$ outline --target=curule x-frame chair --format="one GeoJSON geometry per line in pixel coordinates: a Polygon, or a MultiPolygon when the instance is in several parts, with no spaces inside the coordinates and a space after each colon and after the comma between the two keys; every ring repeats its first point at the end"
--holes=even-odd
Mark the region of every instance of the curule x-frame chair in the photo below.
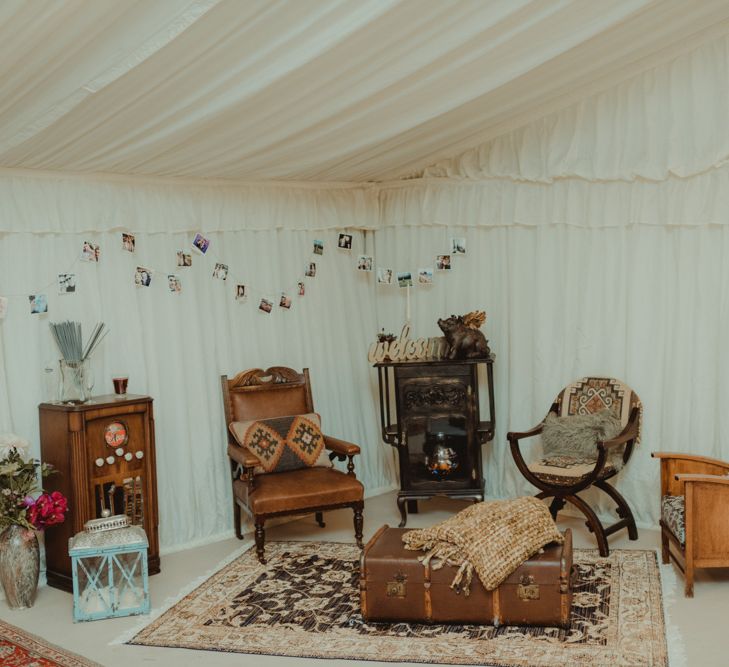
{"type": "Polygon", "coordinates": [[[266,369],[251,369],[240,373],[230,380],[225,376],[221,377],[228,443],[227,451],[230,460],[233,483],[234,521],[236,536],[241,539],[241,508],[245,509],[254,520],[257,556],[261,563],[265,563],[264,548],[265,541],[264,524],[268,518],[314,513],[319,527],[324,527],[323,511],[348,507],[353,509],[356,544],[362,549],[364,488],[355,476],[353,457],[360,453],[360,447],[355,444],[325,435],[325,448],[330,451],[329,459],[348,460],[347,473],[331,468],[311,468],[264,474],[254,473],[261,462],[255,455],[239,445],[227,427],[233,422],[314,413],[309,374],[307,367],[300,373],[290,368],[277,366],[266,369]]]}
{"type": "Polygon", "coordinates": [[[660,459],[661,493],[661,514],[662,562],[666,565],[671,557],[685,575],[685,597],[693,597],[695,568],[729,567],[729,521],[726,514],[729,509],[729,463],[713,458],[682,453],[662,452],[653,452],[652,457],[660,459]]]}
{"type": "Polygon", "coordinates": [[[585,515],[587,528],[595,534],[600,555],[605,557],[610,553],[606,537],[626,527],[630,540],[638,540],[638,533],[633,514],[626,500],[609,482],[629,461],[635,444],[639,441],[642,415],[642,405],[637,395],[627,385],[613,378],[587,377],[572,383],[560,392],[549,410],[559,416],[592,414],[608,408],[619,418],[623,429],[616,438],[596,443],[594,456],[588,461],[578,457],[573,458],[562,456],[552,459],[548,457],[527,464],[520,449],[520,441],[542,434],[544,421],[529,431],[508,433],[507,438],[517,467],[527,480],[541,491],[535,496],[541,499],[552,498],[550,510],[554,520],[568,501],[585,515]],[[591,507],[576,494],[592,486],[602,489],[617,505],[617,513],[621,520],[605,528],[591,507]]]}

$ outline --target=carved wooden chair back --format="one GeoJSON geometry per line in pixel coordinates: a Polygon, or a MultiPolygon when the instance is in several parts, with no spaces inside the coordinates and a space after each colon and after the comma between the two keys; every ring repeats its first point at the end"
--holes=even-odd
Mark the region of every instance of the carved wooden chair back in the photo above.
{"type": "Polygon", "coordinates": [[[300,373],[291,368],[278,366],[267,369],[253,369],[242,372],[230,379],[223,375],[222,384],[226,424],[236,421],[247,421],[314,412],[309,375],[307,367],[300,373]]]}

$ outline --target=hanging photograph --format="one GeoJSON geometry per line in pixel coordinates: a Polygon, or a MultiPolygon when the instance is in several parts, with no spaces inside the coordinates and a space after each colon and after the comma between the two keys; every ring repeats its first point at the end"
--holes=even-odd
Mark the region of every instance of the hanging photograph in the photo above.
{"type": "Polygon", "coordinates": [[[451,270],[451,254],[445,254],[443,255],[436,255],[436,270],[440,271],[444,271],[451,270]]]}
{"type": "Polygon", "coordinates": [[[58,293],[61,295],[75,293],[76,289],[76,274],[58,274],[58,293]]]}
{"type": "Polygon", "coordinates": [[[393,281],[394,271],[390,268],[378,267],[377,272],[377,280],[378,284],[387,285],[392,285],[393,281]]]}
{"type": "Polygon", "coordinates": [[[200,233],[196,233],[192,243],[193,247],[201,253],[204,254],[206,253],[209,247],[210,243],[209,239],[205,238],[200,233]]]}
{"type": "Polygon", "coordinates": [[[168,285],[170,292],[177,294],[181,293],[182,289],[182,285],[180,280],[178,276],[173,274],[168,274],[168,285]]]}
{"type": "Polygon", "coordinates": [[[281,307],[286,309],[290,309],[292,304],[292,300],[291,297],[284,293],[282,293],[280,298],[279,305],[281,307]]]}
{"type": "Polygon", "coordinates": [[[305,276],[308,277],[315,277],[316,275],[316,263],[314,262],[309,262],[306,266],[305,272],[305,276]]]}
{"type": "Polygon", "coordinates": [[[350,250],[352,246],[352,235],[343,233],[340,233],[338,240],[338,248],[344,250],[350,250]]]}
{"type": "Polygon", "coordinates": [[[247,297],[245,285],[239,283],[236,287],[235,297],[236,301],[241,302],[245,301],[246,297],[247,297]]]}
{"type": "Polygon", "coordinates": [[[123,250],[131,253],[135,252],[135,236],[131,234],[127,233],[122,233],[122,248],[123,250]]]}
{"type": "Polygon", "coordinates": [[[136,267],[134,279],[135,285],[138,287],[148,287],[151,285],[152,275],[152,270],[144,267],[136,267]]]}
{"type": "Polygon", "coordinates": [[[451,237],[451,255],[466,255],[466,238],[462,237],[451,237]]]}
{"type": "Polygon", "coordinates": [[[317,255],[323,255],[324,244],[323,241],[319,240],[315,240],[313,244],[313,253],[317,255]]]}
{"type": "Polygon", "coordinates": [[[303,282],[298,282],[298,295],[300,296],[304,296],[305,294],[305,283],[303,282]]]}
{"type": "Polygon", "coordinates": [[[100,257],[100,246],[96,244],[86,241],[83,245],[81,257],[82,261],[93,262],[98,262],[100,257]]]}
{"type": "Polygon", "coordinates": [[[192,264],[192,253],[187,253],[182,250],[177,250],[177,267],[190,267],[192,264]]]}
{"type": "Polygon", "coordinates": [[[363,271],[372,271],[373,259],[371,256],[359,255],[357,263],[357,269],[363,271]]]}
{"type": "Polygon", "coordinates": [[[273,308],[273,303],[270,299],[262,298],[259,304],[259,310],[265,313],[270,314],[273,308]]]}
{"type": "Polygon", "coordinates": [[[8,305],[8,298],[6,297],[0,297],[0,320],[4,319],[6,317],[8,305]]]}
{"type": "Polygon", "coordinates": [[[418,268],[418,285],[432,285],[433,281],[433,270],[430,266],[426,268],[418,268]]]}
{"type": "Polygon", "coordinates": [[[213,272],[212,277],[218,279],[223,280],[227,280],[228,270],[228,265],[221,263],[216,263],[213,272]]]}
{"type": "Polygon", "coordinates": [[[28,296],[30,305],[30,310],[31,314],[40,314],[48,312],[48,306],[47,299],[46,295],[42,294],[32,295],[28,296]]]}
{"type": "Polygon", "coordinates": [[[413,283],[412,280],[412,276],[411,272],[398,272],[397,275],[398,284],[400,288],[412,287],[413,283]]]}

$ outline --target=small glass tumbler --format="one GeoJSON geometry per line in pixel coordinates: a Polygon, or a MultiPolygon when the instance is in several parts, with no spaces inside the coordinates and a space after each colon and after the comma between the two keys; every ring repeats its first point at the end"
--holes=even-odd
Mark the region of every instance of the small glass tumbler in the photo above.
{"type": "Polygon", "coordinates": [[[112,378],[114,389],[115,394],[122,398],[126,396],[127,390],[128,380],[128,376],[117,376],[112,378]]]}

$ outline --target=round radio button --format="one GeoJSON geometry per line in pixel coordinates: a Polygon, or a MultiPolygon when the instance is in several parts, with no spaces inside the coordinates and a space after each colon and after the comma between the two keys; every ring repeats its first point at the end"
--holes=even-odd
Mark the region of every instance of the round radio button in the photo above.
{"type": "Polygon", "coordinates": [[[123,456],[124,452],[123,448],[120,447],[115,450],[116,455],[120,457],[123,456]]]}
{"type": "Polygon", "coordinates": [[[140,451],[135,452],[135,455],[137,459],[142,459],[144,455],[144,452],[140,450],[140,451]]]}
{"type": "Polygon", "coordinates": [[[133,457],[132,453],[130,452],[126,452],[128,453],[124,454],[124,459],[127,461],[131,461],[133,457]]]}
{"type": "Polygon", "coordinates": [[[106,458],[106,462],[110,465],[114,463],[115,461],[115,457],[113,456],[109,456],[106,458]]]}
{"type": "Polygon", "coordinates": [[[102,458],[97,458],[95,461],[95,465],[98,467],[102,467],[104,464],[104,459],[102,458]]]}

